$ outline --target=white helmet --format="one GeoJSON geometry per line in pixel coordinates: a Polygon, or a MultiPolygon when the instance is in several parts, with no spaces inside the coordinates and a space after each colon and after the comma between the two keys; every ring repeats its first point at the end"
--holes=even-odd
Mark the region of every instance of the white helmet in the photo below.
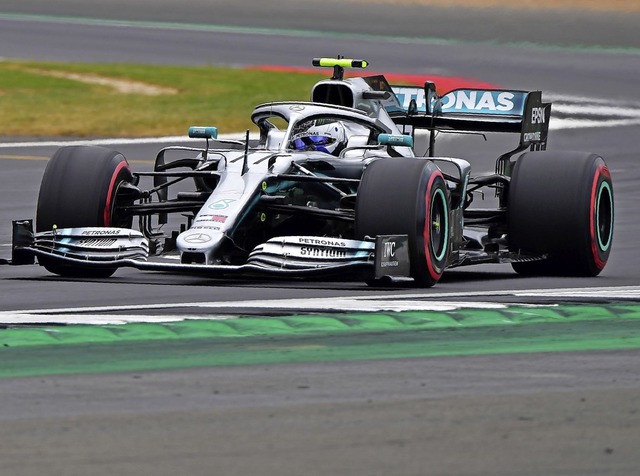
{"type": "Polygon", "coordinates": [[[337,156],[345,147],[347,142],[347,138],[344,125],[338,121],[315,125],[303,132],[296,134],[291,142],[291,147],[295,150],[314,150],[329,153],[337,156]]]}

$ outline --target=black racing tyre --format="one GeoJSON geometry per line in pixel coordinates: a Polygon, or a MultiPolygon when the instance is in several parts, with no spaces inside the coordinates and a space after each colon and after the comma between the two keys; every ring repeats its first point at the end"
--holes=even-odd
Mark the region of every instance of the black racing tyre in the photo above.
{"type": "MultiPolygon", "coordinates": [[[[36,231],[50,231],[54,226],[58,228],[111,226],[130,228],[132,221],[131,217],[118,216],[114,211],[118,196],[119,187],[125,182],[132,182],[132,175],[125,157],[118,152],[101,147],[91,146],[70,146],[59,149],[48,162],[41,184],[38,200],[36,216],[36,231]]],[[[107,277],[113,274],[117,268],[92,268],[66,264],[50,258],[38,257],[39,263],[52,273],[70,277],[107,277]]]]}
{"type": "Polygon", "coordinates": [[[603,159],[597,155],[583,152],[528,152],[518,158],[514,167],[508,193],[508,234],[510,252],[549,255],[545,261],[513,262],[513,269],[523,275],[597,276],[605,267],[611,250],[614,222],[614,201],[611,175],[603,159]]]}
{"type": "Polygon", "coordinates": [[[369,164],[365,170],[358,191],[356,203],[355,239],[362,239],[366,236],[397,234],[406,234],[409,238],[409,251],[411,270],[411,275],[419,286],[431,287],[439,281],[446,266],[450,251],[449,214],[450,208],[449,195],[444,177],[436,165],[432,161],[406,158],[380,159],[369,164]]]}

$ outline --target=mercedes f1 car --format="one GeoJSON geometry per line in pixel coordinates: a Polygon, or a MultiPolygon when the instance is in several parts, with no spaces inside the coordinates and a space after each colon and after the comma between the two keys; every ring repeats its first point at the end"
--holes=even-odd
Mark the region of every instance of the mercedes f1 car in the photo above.
{"type": "Polygon", "coordinates": [[[603,158],[591,153],[546,151],[551,104],[543,102],[540,91],[458,89],[439,96],[431,81],[420,87],[392,87],[382,75],[344,78],[344,67],[366,67],[366,60],[316,58],[313,65],[333,68],[333,76],[314,85],[310,101],[273,102],[257,106],[250,117],[259,131],[259,139],[234,140],[219,138],[216,127],[190,127],[189,137],[203,140],[203,148],[172,146],[158,152],[152,172],[134,172],[120,152],[94,146],[61,147],[48,162],[40,189],[35,220],[13,221],[13,264],[38,263],[59,276],[106,277],[122,266],[148,270],[202,274],[213,277],[239,276],[260,277],[356,276],[372,284],[395,277],[411,277],[418,286],[433,286],[448,268],[484,263],[510,263],[519,274],[596,276],[604,269],[612,246],[614,203],[611,176],[603,158]],[[520,134],[517,148],[497,157],[495,173],[474,176],[469,159],[436,156],[435,141],[439,131],[470,133],[500,132],[520,134]],[[471,207],[472,197],[486,190],[496,193],[497,206],[488,210],[471,207]],[[418,132],[428,139],[427,153],[416,156],[413,143],[418,132]]]}

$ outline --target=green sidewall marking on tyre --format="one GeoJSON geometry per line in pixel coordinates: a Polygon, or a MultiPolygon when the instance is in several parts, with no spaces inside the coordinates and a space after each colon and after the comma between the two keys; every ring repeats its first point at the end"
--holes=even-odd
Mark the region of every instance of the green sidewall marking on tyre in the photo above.
{"type": "Polygon", "coordinates": [[[613,231],[613,227],[612,225],[614,217],[613,215],[614,211],[612,199],[613,194],[610,186],[607,181],[602,181],[599,188],[596,203],[596,208],[595,212],[596,216],[596,233],[600,249],[604,252],[608,250],[611,244],[611,240],[613,231]],[[602,194],[606,188],[607,193],[609,210],[611,214],[608,229],[608,235],[606,240],[604,243],[600,231],[600,219],[601,217],[600,210],[602,194]]]}
{"type": "Polygon", "coordinates": [[[534,307],[513,305],[502,309],[461,309],[443,312],[410,311],[390,313],[294,315],[278,317],[251,317],[155,324],[148,323],[105,326],[76,325],[33,328],[8,328],[0,331],[0,378],[48,375],[158,370],[235,365],[258,365],[301,362],[328,362],[357,360],[521,353],[627,349],[640,349],[640,304],[618,304],[604,306],[583,305],[534,307]]]}
{"type": "MultiPolygon", "coordinates": [[[[433,222],[433,213],[435,205],[439,202],[442,206],[443,210],[442,216],[442,220],[444,220],[444,227],[441,223],[440,228],[444,228],[444,239],[442,243],[442,249],[439,254],[433,247],[433,238],[431,241],[431,248],[434,253],[434,257],[436,261],[442,261],[446,255],[447,249],[449,228],[448,217],[448,208],[446,204],[446,198],[442,189],[439,188],[435,191],[431,206],[430,219],[433,222]]],[[[431,239],[434,234],[430,233],[431,239]]]]}

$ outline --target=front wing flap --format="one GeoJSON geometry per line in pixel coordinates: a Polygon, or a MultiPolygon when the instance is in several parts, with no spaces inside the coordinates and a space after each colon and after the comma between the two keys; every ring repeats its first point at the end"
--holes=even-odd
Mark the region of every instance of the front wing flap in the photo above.
{"type": "Polygon", "coordinates": [[[33,256],[46,256],[64,261],[78,262],[98,265],[105,264],[112,266],[124,260],[130,259],[140,261],[146,261],[149,253],[149,245],[148,241],[141,232],[129,229],[110,227],[95,227],[54,229],[44,232],[34,233],[31,220],[13,221],[12,264],[26,264],[33,263],[33,256]]]}

